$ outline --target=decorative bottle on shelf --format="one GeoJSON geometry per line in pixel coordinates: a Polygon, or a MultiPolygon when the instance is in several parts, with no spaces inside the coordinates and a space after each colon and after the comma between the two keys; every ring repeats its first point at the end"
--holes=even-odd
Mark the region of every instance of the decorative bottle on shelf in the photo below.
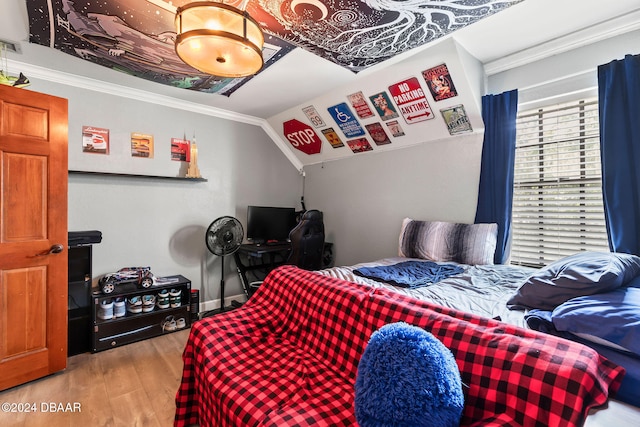
{"type": "Polygon", "coordinates": [[[187,178],[202,178],[197,164],[197,158],[198,152],[196,143],[195,134],[190,145],[190,159],[189,164],[186,175],[187,178]]]}

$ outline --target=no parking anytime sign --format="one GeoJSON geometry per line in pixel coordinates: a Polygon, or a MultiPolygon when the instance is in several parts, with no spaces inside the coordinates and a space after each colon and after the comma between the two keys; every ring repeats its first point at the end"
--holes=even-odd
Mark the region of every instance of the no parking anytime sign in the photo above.
{"type": "Polygon", "coordinates": [[[434,118],[434,116],[423,91],[417,78],[414,77],[389,86],[389,90],[393,99],[405,120],[409,124],[414,123],[434,118]]]}

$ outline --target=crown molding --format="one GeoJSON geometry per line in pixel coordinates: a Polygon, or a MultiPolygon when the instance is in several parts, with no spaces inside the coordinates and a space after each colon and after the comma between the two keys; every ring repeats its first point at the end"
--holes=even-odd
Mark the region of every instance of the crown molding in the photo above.
{"type": "Polygon", "coordinates": [[[640,8],[630,13],[615,18],[591,27],[576,31],[568,35],[556,38],[550,41],[486,63],[484,65],[485,73],[489,76],[550,57],[559,54],[595,43],[610,38],[640,29],[640,8]]]}
{"type": "Polygon", "coordinates": [[[10,68],[19,70],[29,77],[103,93],[131,99],[188,111],[238,122],[259,126],[263,126],[264,119],[189,101],[179,99],[113,83],[109,83],[90,78],[13,60],[8,60],[10,68]]]}
{"type": "Polygon", "coordinates": [[[293,165],[296,169],[302,173],[304,166],[304,164],[296,157],[291,148],[291,145],[284,141],[271,125],[265,120],[262,127],[265,132],[273,141],[293,165]]]}

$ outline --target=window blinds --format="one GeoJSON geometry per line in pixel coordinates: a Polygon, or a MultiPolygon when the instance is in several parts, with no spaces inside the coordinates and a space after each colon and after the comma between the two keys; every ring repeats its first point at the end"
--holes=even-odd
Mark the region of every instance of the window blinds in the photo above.
{"type": "Polygon", "coordinates": [[[599,140],[598,106],[597,99],[591,99],[522,112],[518,115],[514,183],[511,264],[539,267],[580,251],[609,251],[608,246],[601,190],[601,172],[599,140]]]}

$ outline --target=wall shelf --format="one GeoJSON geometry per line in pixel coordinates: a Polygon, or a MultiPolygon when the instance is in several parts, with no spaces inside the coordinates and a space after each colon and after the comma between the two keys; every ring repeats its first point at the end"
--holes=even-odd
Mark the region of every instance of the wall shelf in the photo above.
{"type": "Polygon", "coordinates": [[[142,174],[136,174],[120,173],[104,172],[88,171],[72,170],[68,170],[69,175],[70,174],[99,175],[105,175],[119,177],[147,178],[160,179],[181,180],[188,181],[203,182],[207,182],[207,179],[203,178],[194,178],[171,176],[150,175],[142,174]]]}

